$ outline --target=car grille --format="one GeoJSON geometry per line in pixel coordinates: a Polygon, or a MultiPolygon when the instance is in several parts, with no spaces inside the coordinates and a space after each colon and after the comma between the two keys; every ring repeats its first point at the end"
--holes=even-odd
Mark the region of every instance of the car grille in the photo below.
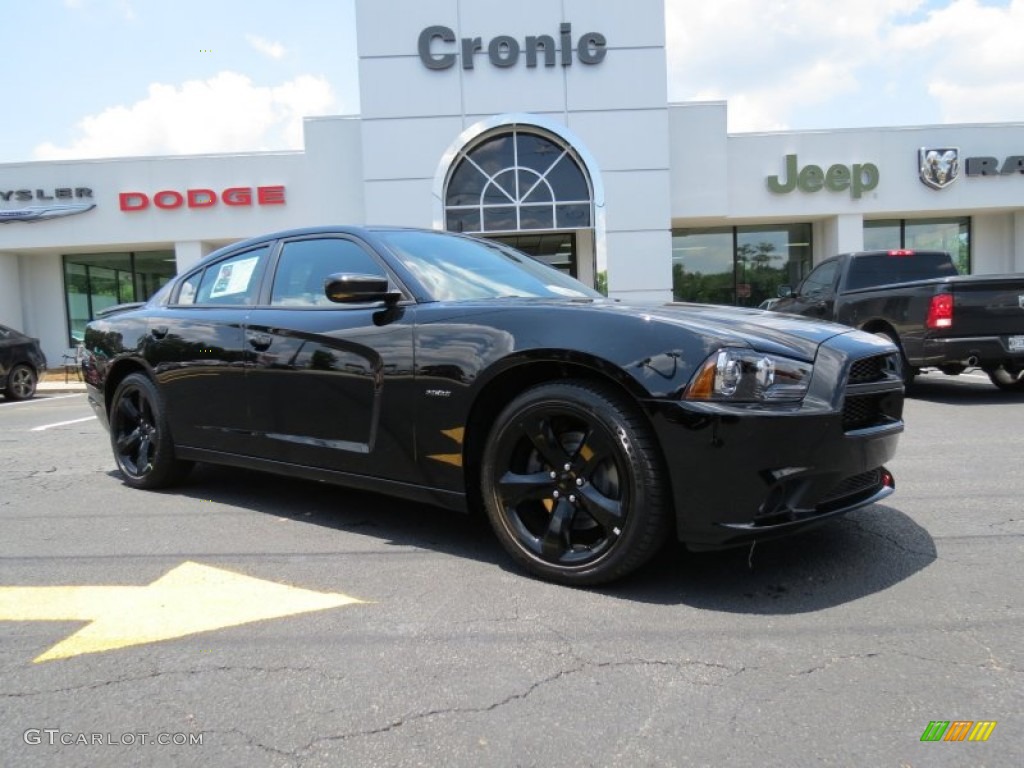
{"type": "Polygon", "coordinates": [[[882,474],[881,469],[875,469],[848,478],[840,483],[819,502],[819,507],[830,505],[838,501],[847,499],[848,497],[860,495],[866,492],[873,492],[882,485],[882,474]]]}
{"type": "Polygon", "coordinates": [[[887,371],[887,364],[891,356],[884,355],[861,359],[856,361],[852,364],[848,380],[848,383],[853,384],[870,383],[884,379],[887,371]]]}
{"type": "Polygon", "coordinates": [[[901,381],[898,355],[894,353],[858,359],[851,364],[847,382],[847,389],[842,412],[842,427],[845,432],[893,423],[901,418],[903,399],[902,387],[895,386],[901,381]]]}

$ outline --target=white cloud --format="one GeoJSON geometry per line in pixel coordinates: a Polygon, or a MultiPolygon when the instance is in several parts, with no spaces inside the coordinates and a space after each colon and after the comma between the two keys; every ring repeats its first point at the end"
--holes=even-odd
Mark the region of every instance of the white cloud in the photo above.
{"type": "Polygon", "coordinates": [[[67,147],[45,142],[34,149],[34,158],[44,160],[164,154],[185,154],[264,150],[297,149],[302,147],[302,117],[339,112],[330,83],[322,76],[302,75],[275,87],[255,86],[247,76],[225,70],[210,79],[187,81],[179,86],[156,83],[149,85],[147,98],[128,106],[116,106],[82,119],[76,126],[77,137],[67,147]]]}
{"type": "Polygon", "coordinates": [[[281,43],[274,41],[269,41],[261,37],[253,35],[246,35],[246,39],[250,46],[259,52],[273,59],[278,60],[282,59],[286,55],[286,50],[281,43]]]}
{"type": "Polygon", "coordinates": [[[787,0],[765,4],[764,0],[718,0],[701,4],[688,0],[665,0],[671,100],[692,100],[711,90],[729,101],[729,131],[774,130],[789,126],[793,112],[804,106],[826,103],[860,89],[859,68],[877,60],[883,50],[887,27],[917,11],[924,0],[862,0],[852,5],[839,5],[829,0],[787,0]]]}
{"type": "Polygon", "coordinates": [[[1024,27],[1024,0],[1012,0],[1005,6],[984,5],[976,0],[955,0],[942,9],[933,12],[924,22],[897,30],[892,37],[893,46],[911,56],[922,57],[928,60],[927,89],[939,104],[942,117],[945,122],[988,122],[1024,120],[1024,83],[1020,74],[1024,68],[1024,49],[1019,36],[1024,27]]]}
{"type": "Polygon", "coordinates": [[[783,0],[769,4],[761,0],[718,0],[704,3],[688,0],[666,0],[667,48],[671,100],[728,99],[730,132],[788,128],[797,116],[820,127],[847,127],[841,121],[847,116],[876,115],[876,125],[889,121],[962,122],[1017,121],[1024,119],[1024,49],[1019,40],[1024,24],[1024,0],[1007,0],[995,4],[981,0],[864,0],[842,6],[829,0],[783,0]]]}

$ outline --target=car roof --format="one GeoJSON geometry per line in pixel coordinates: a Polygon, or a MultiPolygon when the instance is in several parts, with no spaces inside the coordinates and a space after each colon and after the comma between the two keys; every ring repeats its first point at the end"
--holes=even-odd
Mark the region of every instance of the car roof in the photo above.
{"type": "Polygon", "coordinates": [[[234,242],[217,249],[201,259],[198,263],[201,264],[218,258],[227,252],[241,250],[281,239],[321,234],[345,234],[352,235],[366,239],[372,239],[371,234],[377,232],[409,231],[458,236],[458,233],[445,232],[438,230],[390,225],[372,225],[368,226],[352,225],[319,225],[306,227],[288,229],[263,234],[245,240],[234,242]]]}

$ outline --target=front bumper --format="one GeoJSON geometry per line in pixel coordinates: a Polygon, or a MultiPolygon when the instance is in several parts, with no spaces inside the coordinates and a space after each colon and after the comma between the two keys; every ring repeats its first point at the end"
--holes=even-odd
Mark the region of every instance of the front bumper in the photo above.
{"type": "Polygon", "coordinates": [[[856,343],[848,340],[820,349],[808,397],[799,405],[766,407],[687,402],[659,403],[652,410],[653,423],[668,465],[679,539],[693,549],[722,548],[792,533],[881,500],[892,494],[896,482],[884,465],[893,458],[902,430],[903,390],[895,355],[878,355],[878,348],[867,348],[868,355],[858,359],[856,343]],[[884,358],[870,377],[859,377],[866,360],[884,358]]]}

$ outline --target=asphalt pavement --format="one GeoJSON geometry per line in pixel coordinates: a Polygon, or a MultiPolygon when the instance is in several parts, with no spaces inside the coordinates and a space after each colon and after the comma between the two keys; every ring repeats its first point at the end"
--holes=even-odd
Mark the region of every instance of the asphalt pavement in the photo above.
{"type": "Polygon", "coordinates": [[[670,546],[650,567],[612,587],[588,590],[559,587],[526,577],[509,561],[482,520],[337,487],[225,468],[200,467],[180,489],[154,493],[132,491],[118,480],[107,439],[80,392],[47,392],[27,403],[0,403],[0,766],[889,766],[893,767],[1024,765],[1024,606],[1021,571],[1024,548],[1024,397],[1005,395],[979,376],[928,376],[906,407],[907,428],[892,468],[898,492],[880,504],[794,538],[734,551],[694,555],[670,546]],[[985,740],[921,741],[935,722],[995,723],[985,740]]]}

